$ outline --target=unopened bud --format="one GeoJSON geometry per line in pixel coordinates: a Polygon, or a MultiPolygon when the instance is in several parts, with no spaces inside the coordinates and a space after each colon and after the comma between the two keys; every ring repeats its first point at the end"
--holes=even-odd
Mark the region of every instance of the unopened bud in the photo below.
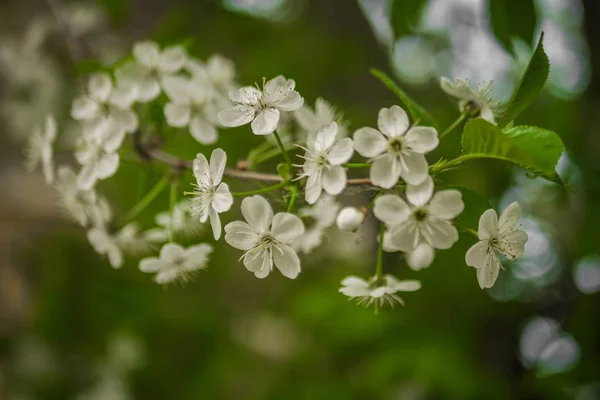
{"type": "Polygon", "coordinates": [[[343,231],[354,231],[358,229],[363,222],[365,218],[365,214],[357,208],[353,207],[345,207],[338,214],[336,222],[339,229],[343,231]]]}

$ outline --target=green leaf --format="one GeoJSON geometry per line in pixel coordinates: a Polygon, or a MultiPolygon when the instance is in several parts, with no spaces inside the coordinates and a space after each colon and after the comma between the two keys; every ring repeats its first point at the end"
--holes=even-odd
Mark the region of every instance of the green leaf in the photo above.
{"type": "Polygon", "coordinates": [[[489,11],[491,28],[498,40],[505,49],[514,56],[514,48],[512,40],[515,36],[523,41],[530,46],[533,40],[537,21],[536,10],[534,0],[489,0],[489,11]]]}
{"type": "Polygon", "coordinates": [[[393,80],[382,71],[375,69],[371,69],[370,72],[392,91],[396,94],[399,99],[413,121],[413,122],[418,120],[420,125],[429,125],[438,128],[438,124],[432,116],[419,105],[410,98],[393,80]]]}
{"type": "Polygon", "coordinates": [[[544,86],[548,78],[550,70],[550,66],[548,58],[543,49],[543,32],[534,51],[526,70],[510,100],[503,114],[498,123],[498,127],[502,128],[512,121],[532,103],[544,86]]]}
{"type": "Polygon", "coordinates": [[[564,185],[561,179],[555,171],[555,167],[562,153],[564,146],[559,136],[554,132],[536,127],[526,126],[516,126],[503,132],[496,126],[482,119],[474,119],[467,124],[463,133],[462,140],[463,154],[460,159],[489,158],[498,159],[511,162],[524,168],[533,174],[544,178],[560,185],[564,185]]]}
{"type": "Polygon", "coordinates": [[[412,32],[414,26],[418,25],[421,16],[425,5],[427,4],[427,0],[393,0],[391,7],[391,12],[390,21],[395,33],[395,37],[397,38],[412,32]]]}

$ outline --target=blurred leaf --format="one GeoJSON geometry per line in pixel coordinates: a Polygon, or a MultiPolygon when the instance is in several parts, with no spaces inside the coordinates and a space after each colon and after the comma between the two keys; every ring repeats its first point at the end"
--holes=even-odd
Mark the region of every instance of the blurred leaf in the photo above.
{"type": "Polygon", "coordinates": [[[479,193],[467,187],[459,185],[450,185],[449,188],[454,188],[458,190],[462,193],[465,207],[462,213],[456,219],[461,223],[456,225],[458,229],[465,231],[463,226],[476,231],[478,230],[479,218],[487,209],[493,208],[487,199],[479,193]]]}
{"type": "Polygon", "coordinates": [[[437,128],[438,124],[432,116],[419,105],[410,98],[393,80],[382,71],[375,69],[371,69],[370,72],[392,91],[397,95],[403,105],[413,121],[414,122],[418,120],[421,125],[429,125],[437,128]]]}
{"type": "Polygon", "coordinates": [[[130,0],[98,0],[101,6],[103,7],[111,22],[115,22],[121,24],[125,23],[126,21],[130,19],[132,9],[130,0]]]}
{"type": "Polygon", "coordinates": [[[524,168],[528,171],[560,185],[564,185],[554,168],[564,148],[562,141],[555,132],[535,127],[519,126],[512,128],[503,133],[498,127],[482,119],[471,120],[466,126],[462,138],[463,155],[467,158],[493,158],[511,162],[524,168]]]}
{"type": "Polygon", "coordinates": [[[529,45],[532,43],[537,21],[536,10],[534,0],[489,0],[489,11],[491,27],[496,37],[505,49],[514,56],[515,54],[512,38],[517,37],[521,39],[529,45]]]}
{"type": "Polygon", "coordinates": [[[513,94],[498,124],[501,129],[513,120],[532,103],[544,86],[548,78],[550,70],[550,66],[548,58],[543,49],[543,34],[542,32],[537,47],[533,53],[525,72],[513,94]]]}
{"type": "Polygon", "coordinates": [[[404,35],[411,33],[412,27],[417,25],[422,14],[424,6],[429,2],[426,0],[393,0],[391,7],[391,12],[390,21],[395,33],[395,37],[398,38],[404,35]]]}
{"type": "Polygon", "coordinates": [[[75,68],[76,75],[79,77],[94,73],[103,72],[108,70],[99,60],[93,59],[82,59],[77,61],[75,68]]]}

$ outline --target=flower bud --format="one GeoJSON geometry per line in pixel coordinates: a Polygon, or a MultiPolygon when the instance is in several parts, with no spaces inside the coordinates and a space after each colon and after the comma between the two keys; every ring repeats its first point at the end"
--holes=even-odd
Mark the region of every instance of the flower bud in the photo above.
{"type": "Polygon", "coordinates": [[[338,214],[336,222],[339,229],[343,231],[354,231],[358,229],[363,222],[365,217],[364,213],[354,207],[345,207],[338,214]]]}

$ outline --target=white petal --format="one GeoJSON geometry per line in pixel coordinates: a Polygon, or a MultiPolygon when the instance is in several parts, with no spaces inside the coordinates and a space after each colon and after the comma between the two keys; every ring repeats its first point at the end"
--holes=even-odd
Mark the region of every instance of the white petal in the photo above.
{"type": "Polygon", "coordinates": [[[495,115],[493,110],[483,104],[480,104],[481,109],[480,110],[480,117],[485,120],[495,125],[496,125],[495,115]]]}
{"type": "Polygon", "coordinates": [[[136,85],[130,84],[121,83],[111,91],[111,95],[109,100],[110,104],[114,105],[121,108],[126,109],[130,108],[135,101],[138,95],[138,89],[136,85]]]}
{"type": "Polygon", "coordinates": [[[397,252],[401,250],[392,244],[391,233],[389,230],[384,233],[383,244],[383,250],[386,252],[397,252]]]}
{"type": "Polygon", "coordinates": [[[259,135],[265,135],[273,133],[275,130],[279,121],[280,112],[278,109],[270,108],[261,111],[257,113],[254,119],[251,124],[251,127],[254,134],[259,135]]]}
{"type": "Polygon", "coordinates": [[[253,248],[256,244],[259,238],[259,237],[255,230],[247,223],[240,221],[235,221],[225,225],[225,241],[233,247],[242,250],[247,251],[253,248]]]}
{"type": "Polygon", "coordinates": [[[319,198],[321,194],[322,190],[322,183],[321,174],[322,173],[318,172],[314,174],[309,176],[308,177],[305,188],[305,199],[308,204],[315,204],[319,198]]]}
{"type": "Polygon", "coordinates": [[[186,104],[175,103],[169,102],[164,107],[164,112],[167,122],[170,126],[177,127],[182,127],[186,126],[189,122],[190,118],[190,106],[186,104]]]}
{"type": "Polygon", "coordinates": [[[418,245],[416,249],[410,252],[406,253],[406,258],[407,264],[411,269],[417,271],[429,267],[432,263],[434,259],[434,249],[428,244],[423,242],[418,245]]]}
{"type": "Polygon", "coordinates": [[[285,244],[289,244],[302,235],[303,235],[305,230],[304,225],[299,217],[289,213],[281,212],[274,215],[271,231],[274,238],[279,241],[285,244]]]}
{"type": "Polygon", "coordinates": [[[333,121],[332,123],[322,127],[317,132],[315,136],[315,140],[311,147],[318,152],[329,150],[334,144],[337,133],[337,124],[333,121]]]}
{"type": "Polygon", "coordinates": [[[98,162],[96,168],[96,174],[99,179],[105,179],[115,174],[118,168],[119,164],[119,156],[115,152],[111,154],[106,154],[101,157],[98,162]]]}
{"type": "Polygon", "coordinates": [[[430,229],[424,229],[420,231],[426,241],[434,248],[439,249],[449,249],[459,238],[457,229],[449,222],[440,220],[434,221],[429,220],[427,223],[430,229]]]}
{"type": "Polygon", "coordinates": [[[109,98],[111,94],[112,88],[112,82],[110,76],[104,73],[92,75],[88,83],[88,93],[91,98],[102,103],[106,102],[109,98]]]}
{"type": "Polygon", "coordinates": [[[95,118],[99,114],[100,110],[98,103],[86,96],[81,96],[76,98],[73,102],[71,112],[71,116],[76,120],[87,120],[95,118]]]}
{"type": "Polygon", "coordinates": [[[297,91],[289,91],[283,98],[276,102],[270,104],[278,109],[282,111],[286,111],[288,112],[297,110],[301,108],[304,103],[304,100],[297,91]]]}
{"type": "Polygon", "coordinates": [[[84,190],[88,190],[92,188],[97,180],[96,172],[96,168],[95,164],[90,163],[83,166],[77,177],[77,185],[80,189],[84,190]]]}
{"type": "Polygon", "coordinates": [[[183,47],[179,46],[176,46],[165,49],[160,55],[159,58],[159,67],[162,72],[170,73],[174,73],[180,70],[184,65],[186,61],[187,57],[186,53],[183,47]]]}
{"type": "Polygon", "coordinates": [[[167,284],[179,278],[180,272],[178,268],[175,268],[171,266],[167,266],[167,269],[160,271],[154,278],[156,283],[161,284],[167,284]]]}
{"type": "Polygon", "coordinates": [[[467,265],[476,268],[482,268],[485,266],[488,254],[488,240],[483,240],[476,243],[470,247],[465,256],[465,261],[467,265]]]}
{"type": "Polygon", "coordinates": [[[419,281],[413,280],[406,280],[402,281],[395,281],[392,287],[395,291],[411,292],[419,290],[421,288],[421,284],[419,281]]]}
{"type": "Polygon", "coordinates": [[[55,119],[52,115],[48,115],[46,118],[45,123],[44,134],[45,138],[48,143],[52,143],[55,141],[57,133],[57,124],[55,119]]]}
{"type": "Polygon", "coordinates": [[[295,81],[287,79],[281,75],[280,75],[266,82],[263,89],[263,99],[265,103],[270,104],[276,103],[282,100],[286,94],[294,89],[295,85],[295,81]]]}
{"type": "Polygon", "coordinates": [[[499,241],[499,250],[510,260],[514,261],[518,258],[523,255],[524,251],[524,246],[528,239],[528,235],[524,232],[520,230],[514,229],[512,230],[506,230],[498,237],[499,241]]]}
{"type": "Polygon", "coordinates": [[[432,127],[417,126],[412,128],[407,132],[405,136],[406,142],[408,146],[412,151],[423,154],[431,151],[435,149],[439,144],[438,134],[436,129],[432,127]]]}
{"type": "Polygon", "coordinates": [[[316,117],[314,111],[307,106],[304,106],[299,109],[295,111],[293,115],[300,126],[303,130],[308,132],[312,131],[317,130],[322,127],[316,125],[318,125],[316,117]]]}
{"type": "Polygon", "coordinates": [[[425,157],[421,154],[410,151],[402,155],[402,160],[401,165],[403,165],[401,173],[402,178],[409,184],[417,185],[423,182],[427,178],[428,174],[428,164],[425,157]]]}
{"type": "Polygon", "coordinates": [[[464,80],[458,79],[453,83],[446,78],[441,78],[441,88],[447,93],[462,100],[471,100],[475,98],[474,92],[469,88],[468,84],[464,80]]]}
{"type": "Polygon", "coordinates": [[[212,230],[215,240],[219,240],[221,235],[222,228],[221,226],[221,222],[218,214],[212,206],[211,205],[209,212],[210,221],[212,230]]]}
{"type": "Polygon", "coordinates": [[[225,151],[220,148],[216,148],[211,154],[210,165],[210,174],[213,185],[217,185],[221,182],[225,168],[226,164],[227,158],[225,151]]]}
{"type": "Polygon", "coordinates": [[[275,265],[284,276],[290,279],[295,279],[300,272],[300,261],[295,251],[290,247],[286,245],[277,245],[273,250],[273,259],[275,265]]]}
{"type": "Polygon", "coordinates": [[[251,86],[246,86],[234,91],[229,94],[230,100],[241,105],[252,106],[256,105],[260,100],[262,96],[262,92],[256,88],[251,86]]]}
{"type": "Polygon", "coordinates": [[[189,125],[189,129],[192,136],[200,143],[206,145],[214,144],[217,140],[217,130],[215,126],[206,120],[198,116],[194,116],[191,120],[189,125]]]}
{"type": "Polygon", "coordinates": [[[483,240],[498,236],[498,218],[495,210],[489,209],[484,212],[481,216],[479,220],[478,233],[479,239],[483,240]]]}
{"type": "Polygon", "coordinates": [[[133,54],[135,58],[139,63],[148,67],[153,67],[158,65],[160,53],[159,46],[155,42],[151,41],[142,41],[134,44],[133,49],[133,54]]]}
{"type": "Polygon", "coordinates": [[[464,203],[462,199],[462,193],[455,189],[448,189],[437,192],[433,197],[429,205],[428,209],[431,215],[439,219],[448,220],[452,220],[462,213],[464,209],[464,203]]]}
{"type": "Polygon", "coordinates": [[[404,252],[412,251],[419,245],[421,237],[420,236],[419,231],[414,221],[409,219],[402,223],[393,227],[390,233],[391,245],[396,248],[404,252]]]}
{"type": "Polygon", "coordinates": [[[131,133],[137,129],[139,124],[137,116],[132,110],[128,109],[122,109],[114,107],[110,112],[110,117],[113,119],[114,123],[123,128],[127,132],[131,133]]]}
{"type": "Polygon", "coordinates": [[[328,194],[333,195],[337,195],[342,192],[346,185],[346,173],[345,169],[339,166],[331,166],[323,170],[322,177],[322,184],[323,188],[328,194]]]}
{"type": "Polygon", "coordinates": [[[364,213],[354,207],[344,207],[339,213],[336,218],[336,224],[339,229],[343,231],[355,231],[361,226],[364,221],[366,217],[364,213]]]}
{"type": "Polygon", "coordinates": [[[248,123],[254,119],[255,115],[255,108],[248,106],[236,106],[231,108],[223,110],[218,113],[218,118],[221,124],[226,127],[235,127],[243,125],[248,123]]]}
{"type": "Polygon", "coordinates": [[[256,249],[251,251],[245,256],[243,261],[245,266],[248,270],[253,272],[257,278],[262,279],[269,275],[272,269],[273,264],[273,260],[268,250],[264,249],[256,249]]]}
{"type": "Polygon", "coordinates": [[[117,246],[113,244],[108,248],[107,255],[109,262],[110,263],[112,267],[116,269],[121,267],[122,266],[124,261],[122,252],[121,251],[117,246]]]}
{"type": "Polygon", "coordinates": [[[273,219],[273,211],[267,200],[263,197],[258,195],[244,198],[241,205],[241,210],[244,217],[251,227],[260,232],[266,232],[268,231],[273,219]]]}
{"type": "Polygon", "coordinates": [[[504,230],[509,230],[515,227],[519,220],[521,215],[521,208],[517,202],[514,202],[507,206],[501,214],[499,218],[498,225],[498,229],[501,235],[504,230]]]}
{"type": "Polygon", "coordinates": [[[103,141],[102,146],[104,150],[109,153],[116,152],[121,146],[125,137],[125,131],[122,127],[118,126],[111,120],[103,134],[103,141]]]}
{"type": "Polygon", "coordinates": [[[226,183],[221,183],[217,188],[213,196],[212,206],[218,213],[222,213],[229,210],[233,204],[233,198],[226,183]]]}
{"type": "Polygon", "coordinates": [[[188,247],[185,251],[185,257],[186,261],[184,264],[184,269],[187,271],[191,271],[199,269],[205,267],[208,260],[208,257],[214,250],[212,245],[205,243],[200,244],[188,247]]]}
{"type": "Polygon", "coordinates": [[[387,141],[383,135],[378,131],[369,127],[364,127],[357,130],[354,134],[354,146],[357,152],[364,157],[373,158],[378,156],[386,150],[387,145],[387,141]]]}
{"type": "Polygon", "coordinates": [[[378,116],[378,127],[380,132],[389,137],[395,137],[403,135],[409,127],[409,119],[407,113],[403,109],[398,106],[393,106],[389,109],[385,108],[381,109],[378,116]]]}
{"type": "Polygon", "coordinates": [[[166,266],[165,262],[157,258],[153,257],[149,258],[145,258],[141,260],[140,259],[139,267],[140,271],[148,273],[153,273],[157,272],[166,266]]]}
{"type": "Polygon", "coordinates": [[[397,184],[401,172],[398,161],[393,156],[385,154],[387,155],[382,156],[374,161],[370,169],[370,178],[373,184],[389,190],[397,184]]]}
{"type": "Polygon", "coordinates": [[[176,103],[183,104],[188,104],[190,97],[190,80],[180,76],[168,76],[162,79],[161,85],[163,89],[171,101],[176,103]]]}
{"type": "Polygon", "coordinates": [[[406,203],[406,202],[396,195],[387,194],[378,197],[375,201],[373,211],[374,215],[381,221],[390,226],[395,226],[407,220],[411,212],[410,208],[406,203]]]}
{"type": "Polygon", "coordinates": [[[208,187],[211,185],[212,181],[210,174],[209,164],[206,158],[202,153],[198,153],[195,158],[193,162],[193,172],[196,179],[198,185],[202,187],[208,187]]]}
{"type": "Polygon", "coordinates": [[[421,184],[417,185],[412,185],[408,184],[406,190],[406,196],[408,201],[413,205],[419,207],[424,205],[428,203],[432,197],[434,190],[434,183],[432,178],[429,175],[421,184]]]}
{"type": "Polygon", "coordinates": [[[327,160],[333,165],[339,165],[349,161],[353,154],[353,143],[352,139],[348,138],[344,138],[335,143],[332,148],[327,157],[327,160]]]}
{"type": "Polygon", "coordinates": [[[176,243],[167,243],[161,248],[160,253],[160,259],[167,263],[172,263],[181,259],[184,258],[185,252],[182,246],[176,243]]]}
{"type": "Polygon", "coordinates": [[[479,284],[482,289],[487,288],[491,288],[494,284],[499,274],[500,268],[501,266],[497,255],[493,252],[487,254],[486,260],[484,266],[477,269],[477,276],[479,284]]]}
{"type": "Polygon", "coordinates": [[[137,90],[138,100],[141,102],[147,102],[151,101],[157,97],[161,92],[161,88],[158,82],[155,78],[148,76],[150,77],[145,77],[139,80],[137,84],[137,90]]]}

